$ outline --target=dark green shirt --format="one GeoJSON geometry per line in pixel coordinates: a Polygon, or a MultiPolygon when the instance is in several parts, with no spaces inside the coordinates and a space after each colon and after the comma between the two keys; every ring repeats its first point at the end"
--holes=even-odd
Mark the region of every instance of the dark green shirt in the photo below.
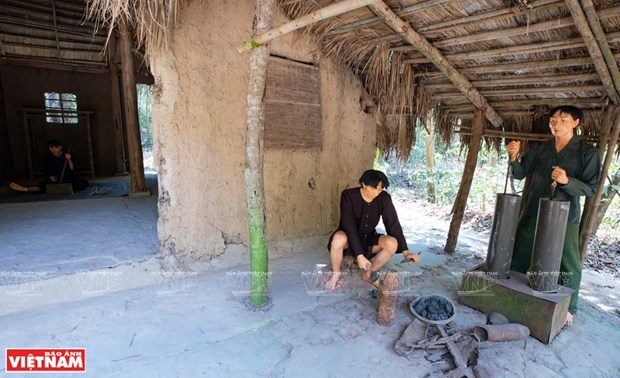
{"type": "Polygon", "coordinates": [[[532,172],[532,181],[526,197],[523,211],[525,215],[537,217],[539,202],[540,198],[551,198],[551,174],[553,166],[557,166],[565,170],[570,182],[565,185],[558,184],[553,196],[554,200],[570,201],[570,207],[568,219],[568,224],[578,224],[580,219],[580,209],[579,196],[593,196],[600,180],[601,162],[598,150],[592,146],[580,140],[579,136],[574,136],[567,145],[557,154],[554,139],[531,146],[520,161],[516,161],[511,164],[513,176],[517,179],[522,179],[532,172]]]}

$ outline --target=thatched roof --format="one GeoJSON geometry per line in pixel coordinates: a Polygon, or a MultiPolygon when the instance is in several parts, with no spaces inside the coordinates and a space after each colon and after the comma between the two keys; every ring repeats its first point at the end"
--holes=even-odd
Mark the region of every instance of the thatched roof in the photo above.
{"type": "MultiPolygon", "coordinates": [[[[583,134],[596,136],[605,108],[618,106],[620,46],[620,0],[387,0],[364,6],[310,25],[302,30],[314,36],[325,54],[349,66],[362,80],[377,112],[379,146],[386,151],[395,147],[399,156],[406,157],[415,137],[414,128],[416,123],[427,126],[432,117],[439,133],[446,139],[455,131],[466,134],[475,107],[484,110],[487,122],[486,136],[496,136],[500,131],[531,132],[534,119],[546,113],[551,106],[574,103],[586,112],[583,134]],[[396,16],[396,24],[377,16],[387,12],[396,16]],[[386,4],[390,9],[379,9],[376,4],[386,4]]],[[[133,26],[137,41],[149,52],[166,47],[167,37],[185,0],[74,0],[34,1],[0,0],[0,19],[2,50],[4,56],[34,55],[44,59],[66,59],[87,64],[102,64],[106,57],[101,53],[109,27],[124,19],[133,26]],[[28,12],[27,22],[19,17],[20,12],[28,12]]],[[[278,5],[289,18],[296,19],[313,11],[347,1],[311,0],[277,0],[278,5]]]]}
{"type": "Polygon", "coordinates": [[[93,21],[86,20],[85,13],[85,2],[81,0],[31,0],[27,1],[17,0],[0,0],[0,55],[1,61],[16,64],[29,65],[36,61],[39,67],[48,64],[51,68],[60,65],[67,67],[80,67],[85,70],[90,68],[94,70],[107,68],[107,59],[104,53],[104,48],[107,38],[107,29],[99,29],[93,21]]]}
{"type": "MultiPolygon", "coordinates": [[[[603,111],[609,104],[617,105],[620,80],[617,63],[620,59],[620,0],[581,1],[529,0],[512,1],[490,0],[397,0],[384,3],[419,36],[431,44],[437,54],[463,76],[497,114],[499,119],[487,116],[487,129],[530,132],[535,118],[544,115],[553,105],[574,104],[586,111],[585,135],[596,135],[603,111]],[[611,56],[609,63],[603,59],[611,56]]],[[[408,154],[409,141],[400,138],[411,134],[412,120],[417,118],[422,124],[427,122],[429,110],[433,108],[438,131],[447,139],[459,123],[464,131],[473,116],[474,105],[466,87],[438,67],[438,59],[420,44],[413,44],[378,17],[375,8],[366,6],[311,25],[305,30],[315,35],[325,53],[349,65],[363,79],[370,94],[383,114],[392,115],[379,131],[383,149],[396,146],[400,156],[408,154]]],[[[278,2],[288,16],[294,19],[337,1],[305,1],[283,0],[278,2]]]]}

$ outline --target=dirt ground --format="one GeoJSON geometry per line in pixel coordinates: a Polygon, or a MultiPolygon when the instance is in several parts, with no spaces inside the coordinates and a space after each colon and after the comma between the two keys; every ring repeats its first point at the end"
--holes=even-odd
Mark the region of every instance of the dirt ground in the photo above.
{"type": "Polygon", "coordinates": [[[88,376],[107,377],[221,377],[342,377],[346,376],[441,377],[454,368],[452,357],[445,348],[413,351],[405,357],[395,353],[395,344],[415,319],[408,306],[420,295],[441,294],[454,302],[457,314],[447,332],[462,334],[456,344],[462,349],[474,346],[478,377],[620,377],[619,345],[618,280],[611,275],[585,270],[581,306],[574,325],[561,331],[549,346],[531,337],[511,342],[472,342],[472,327],[485,323],[486,315],[458,303],[457,292],[461,280],[458,274],[484,261],[489,235],[464,226],[454,255],[442,252],[449,223],[424,203],[395,197],[395,202],[411,250],[423,252],[420,264],[402,266],[397,255],[385,266],[400,273],[402,285],[393,322],[387,326],[377,324],[377,301],[369,285],[361,281],[359,269],[349,269],[336,292],[322,292],[316,264],[327,264],[326,237],[317,237],[306,249],[291,249],[281,257],[270,260],[269,304],[258,312],[247,308],[248,264],[200,272],[184,271],[162,271],[156,257],[156,197],[148,198],[118,198],[72,201],[69,207],[60,203],[0,205],[0,230],[5,256],[0,271],[6,273],[0,287],[0,338],[2,347],[86,347],[88,376]],[[37,282],[7,282],[22,270],[37,274],[37,282]],[[71,249],[49,242],[50,236],[55,240],[71,240],[71,249]],[[106,222],[94,222],[95,213],[109,211],[106,222]],[[53,217],[54,228],[33,227],[53,217]]]}

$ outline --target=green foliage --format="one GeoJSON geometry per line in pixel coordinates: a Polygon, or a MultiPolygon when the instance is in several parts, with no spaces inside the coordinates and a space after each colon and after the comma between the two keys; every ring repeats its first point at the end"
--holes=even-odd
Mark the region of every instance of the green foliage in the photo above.
{"type": "Polygon", "coordinates": [[[380,149],[376,147],[375,152],[375,157],[373,163],[373,169],[376,170],[383,172],[387,174],[387,172],[389,168],[389,164],[386,160],[382,158],[380,149]]]}
{"type": "Polygon", "coordinates": [[[144,84],[137,84],[138,117],[142,145],[143,149],[151,149],[153,146],[153,133],[152,124],[151,101],[149,86],[144,84]]]}
{"type": "MultiPolygon", "coordinates": [[[[411,192],[416,198],[427,199],[427,185],[434,182],[436,203],[444,205],[452,205],[458,192],[464,167],[466,152],[461,150],[459,141],[455,138],[448,146],[435,145],[435,167],[431,170],[426,167],[425,143],[416,143],[407,162],[389,161],[389,177],[396,187],[402,187],[411,192]]],[[[500,154],[483,144],[479,153],[477,165],[468,200],[468,206],[476,210],[488,210],[494,208],[496,193],[504,193],[508,163],[507,154],[500,154]]],[[[422,128],[418,128],[417,140],[422,141],[429,134],[422,128]]],[[[524,181],[514,180],[515,191],[521,193],[524,181]]],[[[510,180],[506,189],[506,193],[512,193],[510,180]]],[[[386,163],[379,161],[377,165],[382,166],[386,163]]]]}

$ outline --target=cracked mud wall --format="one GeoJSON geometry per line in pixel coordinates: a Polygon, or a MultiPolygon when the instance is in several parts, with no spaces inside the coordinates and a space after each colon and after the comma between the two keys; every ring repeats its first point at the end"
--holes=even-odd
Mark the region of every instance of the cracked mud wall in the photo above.
{"type": "MultiPolygon", "coordinates": [[[[156,80],[152,88],[155,149],[155,161],[159,175],[159,209],[158,232],[164,260],[170,263],[187,265],[225,261],[231,264],[247,261],[247,223],[244,182],[246,120],[245,113],[249,53],[238,53],[237,46],[250,37],[254,12],[254,2],[220,1],[192,2],[181,12],[179,25],[173,34],[168,51],[152,58],[151,65],[156,80]]],[[[288,249],[296,249],[291,241],[327,235],[338,223],[338,204],[340,191],[355,184],[362,171],[372,167],[375,138],[374,118],[360,109],[359,100],[363,89],[359,82],[346,68],[323,57],[311,40],[296,32],[273,41],[272,54],[300,61],[319,64],[320,70],[322,125],[322,146],[321,150],[266,149],[264,170],[266,207],[267,237],[270,246],[286,240],[288,249]]],[[[287,21],[283,16],[277,15],[277,26],[287,21]]]]}

